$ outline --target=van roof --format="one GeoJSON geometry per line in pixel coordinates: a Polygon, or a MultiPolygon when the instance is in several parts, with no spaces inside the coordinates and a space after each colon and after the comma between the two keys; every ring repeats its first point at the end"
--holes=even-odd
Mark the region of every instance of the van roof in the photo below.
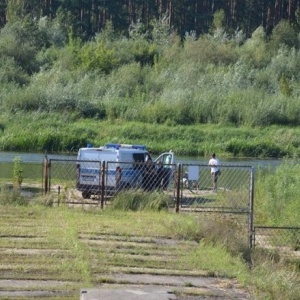
{"type": "Polygon", "coordinates": [[[135,149],[146,150],[146,146],[145,145],[135,144],[122,144],[112,143],[108,143],[103,147],[107,148],[111,148],[118,149],[122,148],[127,149],[135,149]]]}
{"type": "Polygon", "coordinates": [[[139,145],[119,144],[106,144],[105,146],[97,147],[99,148],[93,147],[88,147],[80,148],[79,151],[90,152],[101,151],[113,152],[122,150],[122,152],[140,152],[144,153],[148,152],[145,145],[139,145]]]}

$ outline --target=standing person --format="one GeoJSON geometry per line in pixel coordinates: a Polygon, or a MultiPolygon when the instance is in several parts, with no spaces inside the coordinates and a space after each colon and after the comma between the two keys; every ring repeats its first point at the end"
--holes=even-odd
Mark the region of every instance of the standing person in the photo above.
{"type": "Polygon", "coordinates": [[[174,154],[172,150],[173,149],[169,150],[169,153],[166,158],[165,161],[168,166],[165,167],[163,171],[163,190],[167,190],[168,187],[171,179],[171,177],[173,174],[173,168],[171,164],[172,164],[173,156],[174,154]]]}
{"type": "Polygon", "coordinates": [[[166,158],[166,164],[171,164],[172,160],[172,151],[173,153],[172,148],[169,152],[168,156],[166,158]]]}
{"type": "Polygon", "coordinates": [[[147,191],[151,191],[153,188],[153,180],[155,180],[156,176],[155,164],[153,162],[150,156],[149,156],[146,161],[143,167],[143,175],[142,184],[142,188],[147,191]]]}
{"type": "Polygon", "coordinates": [[[215,191],[217,190],[217,186],[218,176],[220,175],[219,162],[218,158],[216,156],[214,152],[211,156],[211,159],[209,160],[209,164],[211,167],[211,175],[213,186],[213,190],[215,191]]]}

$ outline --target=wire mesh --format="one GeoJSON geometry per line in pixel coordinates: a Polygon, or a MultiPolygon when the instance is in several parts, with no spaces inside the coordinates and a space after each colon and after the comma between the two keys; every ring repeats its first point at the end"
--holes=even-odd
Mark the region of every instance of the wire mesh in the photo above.
{"type": "Polygon", "coordinates": [[[43,191],[42,180],[43,182],[43,167],[41,163],[28,163],[22,162],[16,175],[15,172],[15,167],[13,162],[7,162],[1,163],[0,174],[0,187],[3,192],[17,191],[20,196],[31,198],[42,195],[43,191]]]}
{"type": "Polygon", "coordinates": [[[103,194],[106,200],[120,192],[128,189],[135,190],[141,189],[148,192],[155,191],[163,191],[171,193],[174,187],[173,175],[177,165],[171,165],[157,164],[152,162],[144,163],[134,162],[136,163],[120,162],[105,162],[85,160],[84,161],[74,160],[50,160],[49,169],[49,192],[56,192],[59,187],[64,190],[74,189],[77,196],[82,196],[82,199],[98,198],[103,194]]]}
{"type": "Polygon", "coordinates": [[[232,166],[227,165],[221,167],[221,172],[217,177],[212,175],[210,167],[206,165],[187,165],[182,165],[181,188],[181,207],[206,210],[220,210],[244,212],[249,212],[250,208],[250,201],[252,185],[251,179],[252,167],[232,166]]]}
{"type": "MultiPolygon", "coordinates": [[[[142,190],[148,192],[158,191],[169,195],[174,202],[178,202],[178,207],[180,211],[202,212],[206,213],[213,212],[222,214],[224,220],[228,220],[245,228],[248,226],[247,238],[254,242],[254,246],[278,253],[284,257],[299,259],[300,255],[300,228],[294,227],[269,227],[257,226],[252,229],[251,218],[253,206],[251,206],[253,185],[253,168],[248,166],[228,165],[221,166],[221,174],[217,179],[216,190],[211,175],[209,166],[200,164],[166,164],[150,162],[145,163],[109,162],[50,159],[46,164],[40,163],[22,163],[20,195],[29,197],[31,199],[46,193],[53,193],[58,195],[58,199],[63,196],[68,203],[83,204],[99,204],[100,197],[104,196],[105,200],[111,199],[115,195],[126,190],[142,190]],[[253,229],[253,237],[251,233],[253,229]]],[[[5,189],[9,191],[14,189],[14,172],[12,163],[1,163],[1,190],[5,189]]]]}
{"type": "Polygon", "coordinates": [[[49,191],[57,191],[58,187],[65,189],[73,189],[84,199],[96,198],[103,194],[106,200],[120,192],[128,189],[135,190],[141,189],[146,192],[159,191],[166,193],[173,199],[178,201],[181,210],[191,209],[196,210],[215,210],[239,212],[249,212],[251,208],[249,204],[251,200],[251,180],[252,168],[239,166],[222,166],[221,175],[218,176],[216,186],[212,179],[209,166],[205,165],[182,165],[155,163],[151,161],[145,162],[112,162],[68,160],[56,160],[50,160],[49,169],[49,191]]]}
{"type": "Polygon", "coordinates": [[[148,192],[155,191],[164,191],[173,190],[174,186],[174,182],[173,178],[175,168],[176,170],[176,165],[157,163],[150,161],[144,162],[146,163],[137,162],[133,164],[125,162],[122,162],[117,164],[114,162],[108,162],[106,170],[106,185],[109,190],[114,190],[117,192],[128,189],[135,189],[133,190],[141,189],[148,192]]]}
{"type": "Polygon", "coordinates": [[[300,261],[300,227],[274,227],[258,226],[254,226],[254,246],[257,248],[261,248],[266,250],[272,253],[275,253],[279,255],[284,258],[300,261]]]}

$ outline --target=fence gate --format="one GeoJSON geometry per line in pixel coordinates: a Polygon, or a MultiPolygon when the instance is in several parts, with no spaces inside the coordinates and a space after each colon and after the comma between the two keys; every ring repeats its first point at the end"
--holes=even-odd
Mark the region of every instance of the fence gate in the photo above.
{"type": "Polygon", "coordinates": [[[237,229],[243,237],[247,237],[247,244],[252,248],[253,238],[253,206],[254,174],[252,166],[224,165],[220,166],[221,173],[218,177],[215,187],[211,174],[209,165],[193,164],[182,164],[179,169],[180,175],[178,177],[180,181],[180,189],[178,201],[178,210],[182,211],[203,213],[208,214],[214,214],[218,221],[220,218],[232,220],[233,223],[237,225],[237,229]]]}
{"type": "Polygon", "coordinates": [[[175,196],[174,176],[177,166],[173,164],[139,163],[134,164],[126,162],[119,162],[84,160],[77,160],[45,159],[44,164],[43,180],[44,184],[44,192],[48,193],[52,192],[61,194],[64,191],[68,191],[67,195],[68,203],[76,201],[76,203],[94,203],[100,200],[101,206],[117,194],[128,189],[135,190],[141,189],[146,192],[160,191],[169,194],[174,200],[175,196]]]}

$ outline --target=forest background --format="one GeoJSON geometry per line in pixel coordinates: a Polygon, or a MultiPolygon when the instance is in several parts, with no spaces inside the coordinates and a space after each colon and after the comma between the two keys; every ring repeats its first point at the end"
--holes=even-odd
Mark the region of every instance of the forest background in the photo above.
{"type": "Polygon", "coordinates": [[[142,1],[126,0],[120,1],[89,0],[73,1],[1,0],[0,5],[0,150],[68,152],[90,143],[100,146],[106,142],[143,143],[154,153],[172,149],[179,155],[203,156],[213,151],[226,156],[269,157],[300,156],[300,83],[300,37],[300,0],[252,1],[187,0],[183,1],[157,0],[142,1]]]}

